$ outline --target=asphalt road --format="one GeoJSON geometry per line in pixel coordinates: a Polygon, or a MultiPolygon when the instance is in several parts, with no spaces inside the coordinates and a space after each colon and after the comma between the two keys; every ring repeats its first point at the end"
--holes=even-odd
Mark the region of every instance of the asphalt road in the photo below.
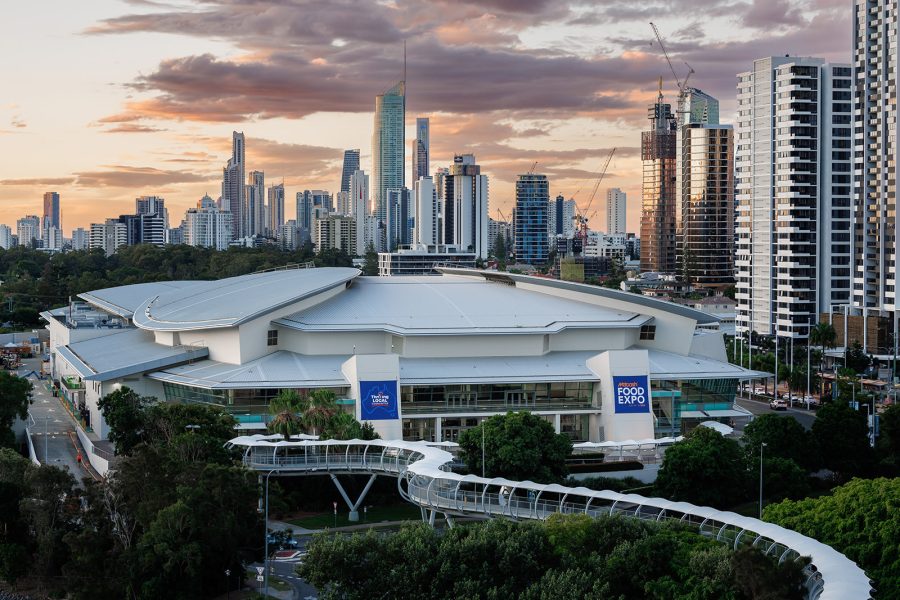
{"type": "MultiPolygon", "coordinates": [[[[38,460],[42,463],[57,466],[68,470],[79,482],[87,473],[76,463],[77,449],[73,442],[75,435],[75,426],[71,417],[61,404],[59,399],[52,396],[43,382],[32,375],[28,377],[33,386],[33,401],[29,410],[35,422],[32,426],[33,442],[38,460]]],[[[40,359],[25,359],[22,366],[16,371],[21,377],[34,371],[40,372],[40,359]]]]}
{"type": "Polygon", "coordinates": [[[738,405],[750,411],[755,415],[774,413],[791,416],[797,420],[805,429],[809,430],[816,417],[815,411],[804,409],[806,408],[789,408],[785,411],[775,411],[769,408],[768,400],[758,400],[738,397],[736,401],[738,405]]]}

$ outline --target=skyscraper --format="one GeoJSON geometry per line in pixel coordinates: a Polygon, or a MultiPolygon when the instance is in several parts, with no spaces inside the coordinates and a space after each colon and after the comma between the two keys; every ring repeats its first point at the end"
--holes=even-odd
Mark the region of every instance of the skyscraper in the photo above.
{"type": "Polygon", "coordinates": [[[434,246],[438,244],[439,213],[437,195],[433,179],[429,176],[422,176],[414,184],[414,227],[413,244],[425,246],[434,246]]]}
{"type": "Polygon", "coordinates": [[[13,237],[12,230],[9,226],[4,224],[0,224],[0,248],[7,249],[11,248],[13,244],[13,237]]]}
{"type": "Polygon", "coordinates": [[[73,251],[85,250],[89,248],[90,234],[89,230],[85,230],[84,228],[77,228],[72,231],[72,239],[71,243],[73,251]]]}
{"type": "Polygon", "coordinates": [[[285,220],[284,206],[285,200],[285,193],[284,184],[282,183],[268,187],[268,200],[266,212],[267,216],[267,225],[266,236],[275,238],[285,220]]]}
{"type": "Polygon", "coordinates": [[[46,192],[43,197],[43,228],[54,227],[61,230],[60,203],[60,195],[56,192],[46,192]]]}
{"type": "Polygon", "coordinates": [[[237,238],[247,235],[244,230],[245,216],[243,211],[244,203],[245,179],[245,145],[244,134],[234,131],[233,136],[233,150],[232,155],[223,171],[223,178],[221,200],[221,209],[231,211],[234,225],[232,235],[237,238]]]}
{"type": "Polygon", "coordinates": [[[459,250],[476,254],[482,258],[487,258],[492,243],[488,238],[488,176],[480,174],[480,166],[476,164],[474,154],[454,155],[454,161],[449,170],[449,174],[444,177],[444,199],[443,208],[444,244],[456,246],[459,250]]]}
{"type": "Polygon", "coordinates": [[[548,232],[551,239],[551,244],[555,244],[555,240],[556,236],[562,236],[566,238],[573,237],[575,229],[573,221],[576,211],[576,202],[572,199],[566,200],[563,195],[558,195],[550,204],[548,215],[548,232]]]}
{"type": "Polygon", "coordinates": [[[312,203],[312,198],[309,192],[310,191],[296,192],[296,223],[298,227],[304,229],[309,233],[311,225],[313,204],[312,203]]]}
{"type": "MultiPolygon", "coordinates": [[[[841,133],[854,133],[855,171],[854,191],[855,211],[853,234],[853,275],[852,304],[866,322],[862,329],[865,333],[861,342],[867,350],[876,354],[896,354],[898,333],[897,281],[897,182],[898,146],[897,142],[898,28],[898,0],[855,0],[853,29],[855,86],[835,90],[835,100],[845,106],[853,94],[855,120],[849,115],[833,125],[841,133]],[[893,331],[893,342],[871,333],[879,329],[893,331]],[[870,340],[869,335],[880,339],[870,340]]],[[[844,187],[849,181],[849,173],[842,173],[840,186],[844,187]]]]}
{"type": "Polygon", "coordinates": [[[349,192],[350,188],[350,178],[354,172],[360,168],[360,149],[349,149],[344,151],[340,192],[349,192]]]}
{"type": "Polygon", "coordinates": [[[785,338],[806,338],[810,329],[833,304],[847,304],[850,294],[851,270],[851,108],[849,100],[851,77],[849,66],[828,64],[823,59],[796,57],[771,57],[754,61],[752,70],[738,75],[738,114],[735,159],[737,200],[738,204],[736,264],[737,332],[753,332],[785,338]]]}
{"type": "Polygon", "coordinates": [[[622,234],[626,233],[626,193],[618,188],[611,188],[607,190],[606,223],[606,233],[611,234],[622,234]]]}
{"type": "Polygon", "coordinates": [[[546,175],[529,173],[519,175],[516,184],[515,233],[515,246],[516,260],[523,263],[534,264],[541,264],[546,262],[548,258],[548,245],[547,241],[549,198],[549,183],[546,175]]]}
{"type": "Polygon", "coordinates": [[[430,145],[429,138],[429,118],[416,118],[416,138],[413,143],[412,162],[412,174],[414,184],[419,178],[429,176],[430,145]]]}
{"type": "Polygon", "coordinates": [[[718,124],[718,100],[692,87],[682,98],[682,107],[677,116],[678,125],[676,155],[677,163],[675,192],[676,196],[677,266],[685,281],[699,287],[725,287],[734,283],[734,180],[733,154],[734,139],[732,126],[718,124]]]}
{"type": "Polygon", "coordinates": [[[357,222],[355,230],[356,238],[356,242],[355,246],[358,254],[365,254],[367,243],[365,239],[365,234],[367,225],[366,220],[370,216],[369,197],[369,178],[363,170],[357,170],[351,175],[350,182],[350,213],[357,222]]]}
{"type": "Polygon", "coordinates": [[[641,270],[670,273],[676,271],[676,218],[675,195],[676,171],[676,123],[671,110],[671,105],[663,102],[661,90],[657,102],[647,110],[651,126],[649,131],[642,132],[641,156],[643,164],[641,235],[641,270]]]}
{"type": "MultiPolygon", "coordinates": [[[[405,81],[401,81],[382,94],[377,96],[374,117],[372,190],[375,206],[375,214],[382,232],[387,218],[387,190],[399,190],[405,186],[404,159],[405,133],[405,81]]],[[[387,236],[382,234],[379,241],[379,250],[386,248],[387,236]]]]}
{"type": "Polygon", "coordinates": [[[244,233],[245,237],[256,235],[264,235],[266,226],[264,173],[261,171],[251,171],[248,176],[248,181],[245,191],[243,213],[245,218],[244,225],[244,233]]]}
{"type": "Polygon", "coordinates": [[[17,227],[18,245],[22,246],[31,247],[34,241],[38,241],[42,239],[41,232],[41,219],[35,215],[29,215],[17,220],[17,227]]]}
{"type": "Polygon", "coordinates": [[[135,214],[140,215],[155,215],[162,218],[164,227],[168,230],[169,224],[168,213],[166,208],[164,199],[156,196],[142,196],[135,199],[135,214]]]}
{"type": "Polygon", "coordinates": [[[232,226],[232,216],[230,212],[220,210],[212,199],[207,194],[198,203],[196,208],[188,209],[185,216],[184,235],[184,243],[193,246],[212,248],[218,250],[226,250],[232,238],[231,230],[232,226]]]}

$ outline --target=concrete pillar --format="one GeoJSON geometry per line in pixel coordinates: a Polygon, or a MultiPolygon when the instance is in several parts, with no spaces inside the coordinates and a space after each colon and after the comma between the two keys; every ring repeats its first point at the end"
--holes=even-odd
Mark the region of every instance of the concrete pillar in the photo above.
{"type": "Polygon", "coordinates": [[[561,415],[558,413],[554,415],[554,425],[555,433],[559,434],[561,431],[561,415]]]}
{"type": "Polygon", "coordinates": [[[436,417],[434,425],[435,437],[435,442],[443,442],[442,435],[442,417],[436,417]]]}

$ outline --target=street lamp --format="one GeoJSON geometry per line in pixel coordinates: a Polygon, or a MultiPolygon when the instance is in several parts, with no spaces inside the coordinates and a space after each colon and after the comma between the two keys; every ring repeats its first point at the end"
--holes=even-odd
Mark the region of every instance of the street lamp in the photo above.
{"type": "Polygon", "coordinates": [[[265,474],[265,489],[264,512],[264,578],[265,596],[268,597],[268,582],[269,578],[268,551],[268,502],[269,478],[277,469],[272,469],[265,474]]]}
{"type": "Polygon", "coordinates": [[[227,599],[230,600],[230,577],[231,573],[230,569],[226,569],[225,571],[226,583],[226,589],[227,599]]]}
{"type": "Polygon", "coordinates": [[[767,445],[767,443],[763,442],[760,445],[760,462],[759,485],[759,493],[758,514],[760,521],[762,517],[763,501],[763,450],[767,445]]]}
{"type": "Polygon", "coordinates": [[[193,434],[196,430],[201,428],[201,426],[200,425],[192,424],[188,424],[190,425],[185,425],[185,429],[190,431],[193,434]]]}

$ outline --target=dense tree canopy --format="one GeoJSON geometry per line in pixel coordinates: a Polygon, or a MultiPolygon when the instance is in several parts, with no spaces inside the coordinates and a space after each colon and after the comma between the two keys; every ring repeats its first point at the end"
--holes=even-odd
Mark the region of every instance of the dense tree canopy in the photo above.
{"type": "Polygon", "coordinates": [[[686,438],[667,449],[656,482],[656,491],[665,498],[720,508],[727,508],[744,499],[748,483],[743,451],[736,441],[726,438],[714,430],[706,427],[697,427],[686,438]]]}
{"type": "Polygon", "coordinates": [[[807,470],[815,470],[818,466],[818,457],[811,434],[793,417],[769,413],[757,416],[745,427],[741,440],[747,457],[758,456],[760,444],[765,443],[766,447],[764,452],[766,456],[777,457],[791,460],[807,470]]]}
{"type": "Polygon", "coordinates": [[[27,419],[32,385],[27,379],[19,377],[4,370],[0,370],[0,447],[15,448],[15,437],[12,430],[14,423],[19,419],[27,419]]]}
{"type": "Polygon", "coordinates": [[[696,600],[781,599],[802,598],[800,570],[803,564],[787,562],[781,567],[752,547],[734,554],[728,548],[672,524],[650,523],[616,517],[592,519],[583,515],[554,516],[544,523],[523,523],[495,520],[439,531],[422,524],[410,525],[390,534],[367,533],[348,536],[320,535],[311,542],[307,558],[298,571],[322,592],[322,599],[418,598],[527,599],[637,598],[650,599],[690,598],[696,600]]]}
{"type": "Polygon", "coordinates": [[[847,479],[853,476],[869,473],[874,463],[874,454],[869,442],[869,431],[865,414],[852,408],[844,401],[826,402],[818,411],[817,417],[812,426],[812,439],[818,451],[823,466],[835,472],[840,477],[847,479]]]}
{"type": "Polygon", "coordinates": [[[837,549],[864,569],[874,579],[879,599],[894,600],[900,598],[900,553],[897,548],[900,537],[900,478],[889,479],[881,478],[869,480],[856,479],[835,489],[831,495],[797,501],[788,500],[767,507],[764,512],[765,519],[814,538],[837,549]]]}
{"type": "Polygon", "coordinates": [[[552,425],[540,416],[523,411],[490,417],[477,426],[464,431],[459,439],[463,459],[472,473],[482,474],[482,453],[485,459],[485,475],[489,477],[504,477],[514,480],[530,480],[542,483],[561,482],[567,473],[566,461],[571,454],[572,447],[571,440],[563,434],[556,434],[552,425]],[[485,441],[484,454],[482,450],[482,436],[485,441]]]}

